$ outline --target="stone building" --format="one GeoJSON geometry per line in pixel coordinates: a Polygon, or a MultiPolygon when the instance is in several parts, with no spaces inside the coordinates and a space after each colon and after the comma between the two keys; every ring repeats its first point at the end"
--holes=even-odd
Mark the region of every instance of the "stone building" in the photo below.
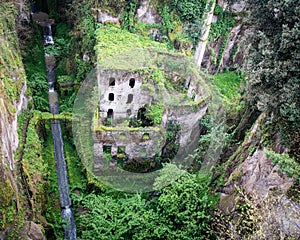
{"type": "Polygon", "coordinates": [[[149,74],[149,70],[146,74],[141,71],[121,70],[99,70],[97,75],[99,96],[99,104],[96,115],[96,123],[94,127],[94,170],[95,174],[103,168],[114,168],[117,163],[117,159],[125,159],[141,161],[161,156],[162,150],[166,144],[166,131],[170,122],[181,125],[177,143],[180,147],[177,154],[181,157],[198,143],[198,130],[199,121],[204,115],[207,109],[207,97],[204,90],[205,87],[202,78],[194,72],[189,73],[185,75],[178,72],[169,72],[164,68],[165,75],[169,82],[159,82],[149,74]],[[147,122],[147,112],[151,107],[157,105],[161,106],[161,120],[158,122],[147,122]],[[178,84],[179,91],[169,86],[173,84],[178,84]]]}

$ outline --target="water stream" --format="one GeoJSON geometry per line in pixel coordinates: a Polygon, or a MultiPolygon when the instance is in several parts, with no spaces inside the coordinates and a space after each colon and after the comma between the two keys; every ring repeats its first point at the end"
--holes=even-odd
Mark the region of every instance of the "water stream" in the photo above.
{"type": "MultiPolygon", "coordinates": [[[[62,135],[61,125],[59,120],[51,120],[51,129],[53,137],[54,143],[54,155],[56,164],[56,168],[58,181],[58,186],[60,199],[60,203],[62,210],[62,217],[64,224],[65,239],[70,240],[76,239],[76,228],[73,210],[72,211],[69,187],[67,172],[67,168],[64,153],[64,149],[62,135]]],[[[49,86],[49,102],[50,112],[53,114],[59,114],[59,107],[57,93],[54,88],[55,82],[55,60],[54,56],[45,53],[45,59],[47,74],[47,79],[49,86]]],[[[50,24],[43,27],[43,37],[45,45],[54,44],[52,35],[51,26],[50,24]]]]}

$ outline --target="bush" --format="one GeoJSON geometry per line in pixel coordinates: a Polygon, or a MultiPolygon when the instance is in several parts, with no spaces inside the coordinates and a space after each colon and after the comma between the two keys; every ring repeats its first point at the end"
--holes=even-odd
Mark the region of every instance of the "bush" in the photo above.
{"type": "MultiPolygon", "coordinates": [[[[209,212],[215,205],[218,199],[217,197],[211,194],[209,187],[210,178],[206,175],[198,175],[185,173],[183,176],[171,185],[163,189],[158,197],[149,202],[139,194],[114,194],[106,193],[99,195],[93,193],[81,198],[77,196],[75,200],[76,206],[86,210],[78,217],[78,231],[79,239],[107,239],[111,240],[116,239],[206,239],[210,237],[209,227],[211,219],[209,212]]],[[[174,168],[170,167],[167,171],[174,168]]]]}
{"type": "Polygon", "coordinates": [[[282,154],[279,154],[269,150],[266,151],[266,156],[271,159],[273,164],[276,165],[278,165],[280,167],[280,171],[286,173],[288,177],[293,177],[298,181],[296,182],[300,183],[300,164],[298,163],[286,153],[282,154]]]}

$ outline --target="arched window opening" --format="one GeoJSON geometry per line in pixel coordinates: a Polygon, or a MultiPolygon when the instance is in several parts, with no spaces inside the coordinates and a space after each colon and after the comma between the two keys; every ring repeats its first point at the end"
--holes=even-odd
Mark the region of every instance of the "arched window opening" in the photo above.
{"type": "Polygon", "coordinates": [[[141,150],[140,148],[140,157],[145,158],[147,156],[147,152],[146,148],[142,148],[141,150]]]}
{"type": "Polygon", "coordinates": [[[133,100],[133,94],[129,94],[127,100],[127,104],[132,102],[133,100]]]}
{"type": "Polygon", "coordinates": [[[132,89],[134,87],[135,83],[135,79],[133,78],[131,78],[129,82],[129,85],[132,89]]]}
{"type": "Polygon", "coordinates": [[[142,140],[146,141],[150,139],[150,137],[149,133],[144,133],[142,137],[142,140]]]}
{"type": "Polygon", "coordinates": [[[103,145],[103,153],[106,154],[111,154],[112,146],[110,145],[103,145]]]}
{"type": "Polygon", "coordinates": [[[117,148],[117,152],[118,154],[122,154],[123,153],[124,155],[125,151],[125,146],[118,146],[117,148]]]}
{"type": "Polygon", "coordinates": [[[153,122],[146,116],[146,109],[147,108],[143,107],[139,109],[137,115],[137,120],[141,122],[141,126],[144,127],[146,127],[153,126],[153,122]]]}
{"type": "Polygon", "coordinates": [[[110,100],[108,101],[114,101],[114,94],[113,93],[109,93],[108,99],[110,100]]]}
{"type": "Polygon", "coordinates": [[[111,78],[113,77],[109,78],[109,86],[115,86],[115,78],[111,78]]]}
{"type": "Polygon", "coordinates": [[[113,109],[108,109],[107,116],[108,117],[106,118],[113,119],[113,109]]]}

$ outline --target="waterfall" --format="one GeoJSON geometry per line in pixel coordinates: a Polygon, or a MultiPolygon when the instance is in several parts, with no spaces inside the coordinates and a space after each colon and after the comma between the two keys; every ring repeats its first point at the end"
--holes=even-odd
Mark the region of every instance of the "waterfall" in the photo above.
{"type": "MultiPolygon", "coordinates": [[[[65,239],[72,240],[76,239],[76,228],[73,210],[72,210],[71,206],[71,202],[67,172],[62,135],[61,125],[59,120],[51,120],[51,129],[53,137],[54,143],[54,155],[56,164],[56,168],[58,181],[58,186],[60,199],[60,203],[62,210],[62,218],[65,224],[64,225],[65,239]]],[[[57,93],[54,88],[55,80],[55,60],[54,56],[49,55],[45,53],[45,60],[47,72],[47,79],[49,87],[49,102],[50,112],[53,114],[59,114],[59,107],[57,93]]],[[[54,43],[50,24],[46,25],[48,26],[43,27],[43,31],[44,43],[45,46],[50,44],[53,45],[54,43]]]]}
{"type": "Polygon", "coordinates": [[[51,26],[52,25],[48,24],[47,25],[43,27],[43,34],[44,44],[45,46],[49,45],[53,45],[54,43],[52,33],[51,26]]]}

